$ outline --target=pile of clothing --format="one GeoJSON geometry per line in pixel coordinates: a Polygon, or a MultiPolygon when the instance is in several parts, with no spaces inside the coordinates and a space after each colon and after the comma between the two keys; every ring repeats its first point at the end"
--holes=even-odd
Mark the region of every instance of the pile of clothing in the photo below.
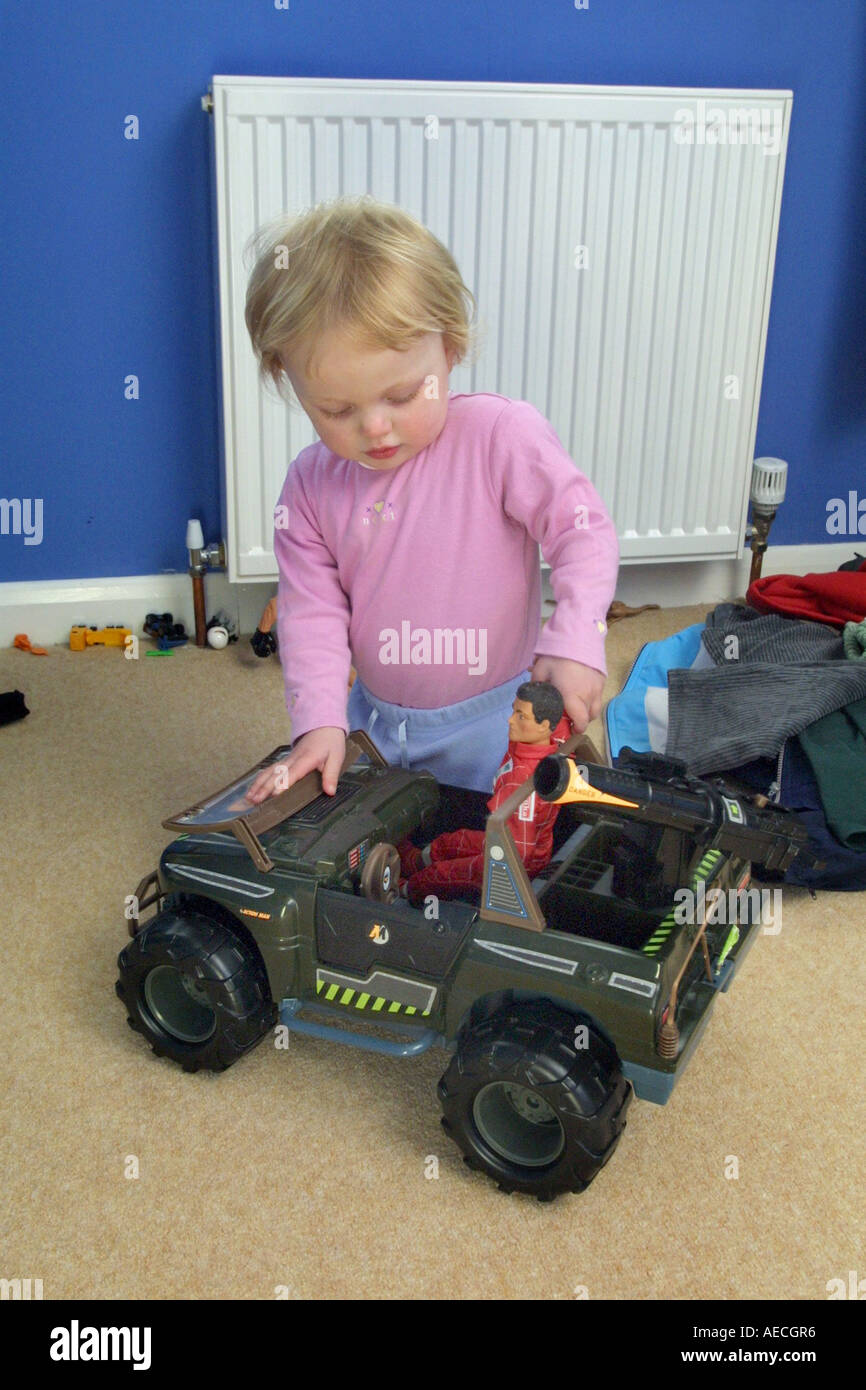
{"type": "Polygon", "coordinates": [[[679,759],[698,775],[722,773],[801,815],[823,867],[804,866],[796,859],[784,876],[784,882],[851,890],[866,888],[866,561],[858,558],[857,568],[826,574],[767,577],[750,586],[745,604],[720,604],[702,622],[641,650],[622,692],[606,708],[606,737],[611,761],[626,746],[679,759]]]}

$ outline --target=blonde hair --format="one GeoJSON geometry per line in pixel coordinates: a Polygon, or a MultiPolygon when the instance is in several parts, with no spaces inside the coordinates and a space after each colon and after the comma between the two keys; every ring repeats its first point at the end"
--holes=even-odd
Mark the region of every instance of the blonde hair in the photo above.
{"type": "Polygon", "coordinates": [[[291,386],[279,355],[306,354],[301,364],[307,375],[319,336],[330,330],[346,331],[361,350],[405,349],[429,332],[442,332],[444,351],[454,353],[455,363],[478,351],[466,304],[477,305],[448,249],[426,228],[399,207],[379,202],[367,194],[354,198],[347,197],[316,205],[297,216],[282,216],[259,229],[245,247],[245,263],[255,259],[247,287],[245,319],[263,382],[272,382],[284,400],[291,386]]]}

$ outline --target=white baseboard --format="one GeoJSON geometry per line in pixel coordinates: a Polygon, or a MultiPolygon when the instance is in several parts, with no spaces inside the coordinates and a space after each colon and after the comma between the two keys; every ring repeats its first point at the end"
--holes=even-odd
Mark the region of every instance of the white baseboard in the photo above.
{"type": "MultiPolygon", "coordinates": [[[[171,612],[175,621],[184,623],[186,630],[194,640],[194,616],[191,578],[185,573],[111,578],[60,580],[0,584],[0,647],[9,647],[17,633],[26,633],[35,645],[68,645],[70,628],[76,623],[100,626],[122,624],[140,635],[147,612],[171,612]]],[[[205,597],[207,618],[222,608],[237,622],[241,633],[252,634],[268,600],[276,591],[276,582],[230,585],[225,574],[216,570],[205,577],[205,597]]]]}
{"type": "MultiPolygon", "coordinates": [[[[625,561],[621,564],[615,597],[631,607],[654,602],[665,608],[701,603],[717,603],[744,597],[749,584],[751,552],[747,549],[739,561],[678,561],[655,565],[625,561]]],[[[866,543],[856,536],[840,543],[793,546],[770,546],[763,559],[762,575],[823,573],[835,570],[859,551],[866,556],[866,543]]]]}
{"type": "MultiPolygon", "coordinates": [[[[10,646],[16,633],[26,633],[35,645],[68,644],[70,626],[81,621],[89,625],[124,624],[140,634],[147,612],[169,612],[193,634],[194,624],[191,581],[186,573],[110,578],[0,583],[0,647],[10,646]]],[[[726,601],[743,596],[748,585],[750,558],[748,551],[740,561],[694,561],[651,564],[625,561],[621,567],[615,596],[631,607],[654,602],[665,608],[726,601]]],[[[232,586],[223,572],[214,571],[205,578],[207,616],[223,608],[235,619],[242,634],[253,633],[267,601],[276,591],[276,580],[232,586]]],[[[866,545],[856,537],[840,544],[770,547],[764,559],[763,574],[829,572],[853,557],[856,550],[866,551],[866,545]]],[[[544,598],[551,600],[548,575],[545,571],[544,598]]]]}

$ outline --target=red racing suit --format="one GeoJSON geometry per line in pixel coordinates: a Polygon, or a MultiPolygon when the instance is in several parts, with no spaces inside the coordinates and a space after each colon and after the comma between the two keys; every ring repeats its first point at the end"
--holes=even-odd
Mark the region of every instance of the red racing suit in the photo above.
{"type": "MultiPolygon", "coordinates": [[[[430,846],[431,865],[412,870],[420,861],[419,850],[404,859],[405,869],[409,871],[407,894],[409,903],[421,907],[427,894],[446,899],[462,897],[468,885],[481,889],[483,880],[485,835],[483,831],[464,829],[439,835],[430,846]]],[[[536,874],[549,862],[553,847],[553,826],[559,812],[560,806],[542,801],[534,791],[510,818],[508,824],[518,853],[531,877],[536,874]]],[[[489,812],[495,811],[511,793],[531,776],[540,760],[557,752],[560,742],[571,730],[560,724],[549,743],[533,744],[509,742],[507,751],[494,780],[493,794],[487,804],[489,812]]]]}

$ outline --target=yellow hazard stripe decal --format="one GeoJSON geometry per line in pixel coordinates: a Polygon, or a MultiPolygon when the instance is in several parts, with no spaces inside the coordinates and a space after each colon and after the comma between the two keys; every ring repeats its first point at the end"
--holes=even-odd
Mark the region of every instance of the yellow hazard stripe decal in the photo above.
{"type": "MultiPolygon", "coordinates": [[[[654,929],[652,934],[642,948],[642,953],[649,955],[656,955],[668,939],[676,922],[676,908],[673,908],[667,915],[654,929]]],[[[692,891],[696,892],[698,882],[709,878],[722,856],[721,850],[710,850],[702,859],[694,875],[692,885],[692,891]]]]}
{"type": "Polygon", "coordinates": [[[369,993],[342,986],[319,978],[316,984],[317,995],[324,993],[325,1001],[378,1013],[397,1014],[401,1012],[408,1016],[428,1017],[431,1012],[431,1006],[421,1011],[415,1006],[407,1005],[379,996],[373,996],[369,993]]]}

